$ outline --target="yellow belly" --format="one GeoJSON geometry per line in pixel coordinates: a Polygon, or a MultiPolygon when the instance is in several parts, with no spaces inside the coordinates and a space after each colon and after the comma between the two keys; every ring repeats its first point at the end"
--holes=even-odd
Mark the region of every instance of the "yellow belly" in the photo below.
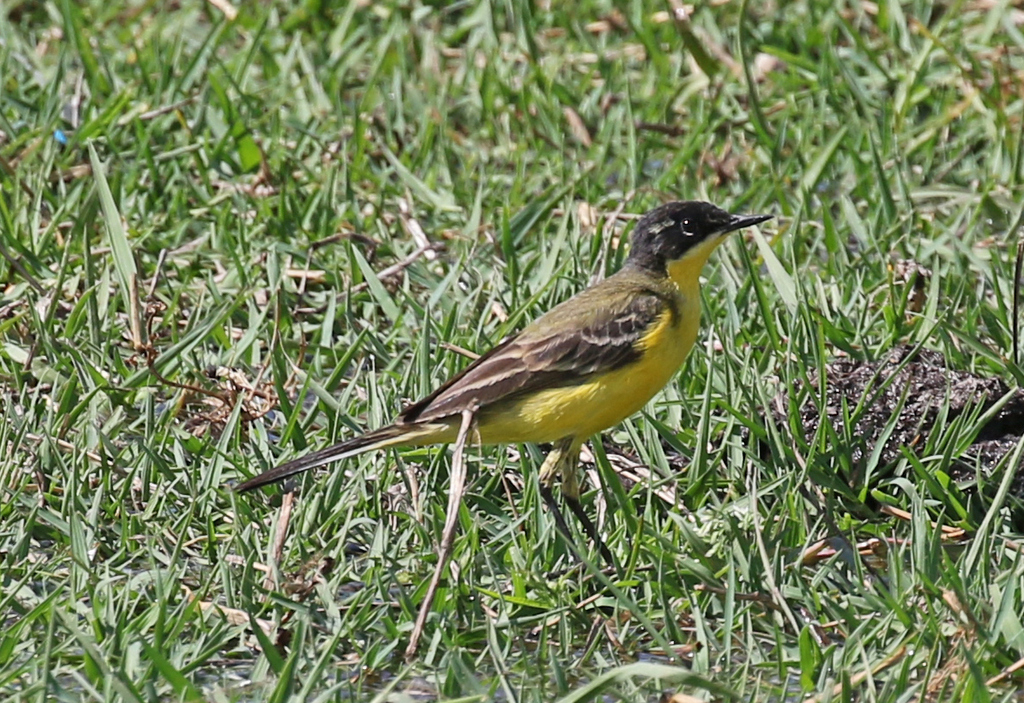
{"type": "Polygon", "coordinates": [[[656,393],[664,387],[683,363],[695,340],[699,322],[699,298],[680,298],[679,314],[675,317],[666,312],[637,344],[644,351],[640,359],[580,385],[543,390],[521,398],[512,405],[484,420],[479,427],[479,440],[485,444],[516,442],[551,442],[566,437],[586,438],[608,428],[640,410],[656,393]]]}

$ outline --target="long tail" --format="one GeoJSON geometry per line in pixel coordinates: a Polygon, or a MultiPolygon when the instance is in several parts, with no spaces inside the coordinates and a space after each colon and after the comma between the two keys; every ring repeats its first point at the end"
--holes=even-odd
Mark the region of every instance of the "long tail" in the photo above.
{"type": "Polygon", "coordinates": [[[235,492],[245,492],[330,463],[374,450],[403,445],[410,446],[448,441],[449,427],[442,423],[422,423],[424,424],[392,425],[381,428],[311,453],[268,470],[235,486],[235,492]]]}

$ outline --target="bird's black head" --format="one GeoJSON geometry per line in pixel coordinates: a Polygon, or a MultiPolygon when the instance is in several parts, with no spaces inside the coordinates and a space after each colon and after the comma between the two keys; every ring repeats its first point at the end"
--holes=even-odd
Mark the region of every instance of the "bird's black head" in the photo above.
{"type": "Polygon", "coordinates": [[[706,258],[726,233],[769,220],[772,215],[733,215],[707,202],[693,201],[675,201],[663,205],[645,214],[639,221],[633,230],[628,261],[632,264],[658,272],[665,272],[669,264],[696,254],[706,258]]]}

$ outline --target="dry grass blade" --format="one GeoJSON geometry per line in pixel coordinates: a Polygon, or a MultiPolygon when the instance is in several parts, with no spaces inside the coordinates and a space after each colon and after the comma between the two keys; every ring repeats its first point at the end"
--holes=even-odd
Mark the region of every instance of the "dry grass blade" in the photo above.
{"type": "Polygon", "coordinates": [[[462,411],[462,419],[454,450],[450,479],[449,498],[444,526],[438,552],[438,560],[416,619],[405,654],[407,661],[415,657],[427,618],[432,608],[437,589],[450,558],[466,481],[465,457],[466,442],[473,424],[474,412],[471,408],[462,411]]]}
{"type": "MultiPolygon", "coordinates": [[[[865,669],[850,677],[850,686],[855,688],[867,680],[869,676],[876,676],[881,672],[902,660],[907,652],[907,646],[901,646],[897,651],[870,669],[865,669]]],[[[804,703],[820,703],[838,698],[844,690],[844,684],[838,683],[830,691],[817,694],[804,699],[804,703]]]]}
{"type": "MultiPolygon", "coordinates": [[[[275,525],[274,539],[271,551],[270,560],[272,564],[280,566],[284,547],[294,503],[294,492],[290,491],[283,495],[279,515],[275,525]]],[[[275,586],[274,580],[276,574],[276,570],[269,570],[266,577],[265,588],[271,591],[275,586]]]]}
{"type": "Polygon", "coordinates": [[[994,686],[1008,678],[1018,671],[1024,669],[1024,657],[1022,657],[995,676],[989,678],[986,682],[986,686],[994,686]]]}

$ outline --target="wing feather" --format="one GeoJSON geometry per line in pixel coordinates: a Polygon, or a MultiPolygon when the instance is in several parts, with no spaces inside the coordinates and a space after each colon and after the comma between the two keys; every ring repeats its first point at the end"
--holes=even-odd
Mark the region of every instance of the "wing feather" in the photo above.
{"type": "Polygon", "coordinates": [[[398,419],[399,423],[433,421],[453,416],[469,405],[481,409],[538,390],[575,384],[585,377],[615,369],[638,358],[641,353],[638,343],[652,324],[664,313],[675,313],[673,303],[655,290],[619,297],[623,302],[618,308],[608,309],[597,306],[578,305],[568,308],[557,307],[534,323],[485,354],[430,395],[404,410],[398,419]],[[581,318],[578,311],[590,309],[591,314],[581,318]]]}

